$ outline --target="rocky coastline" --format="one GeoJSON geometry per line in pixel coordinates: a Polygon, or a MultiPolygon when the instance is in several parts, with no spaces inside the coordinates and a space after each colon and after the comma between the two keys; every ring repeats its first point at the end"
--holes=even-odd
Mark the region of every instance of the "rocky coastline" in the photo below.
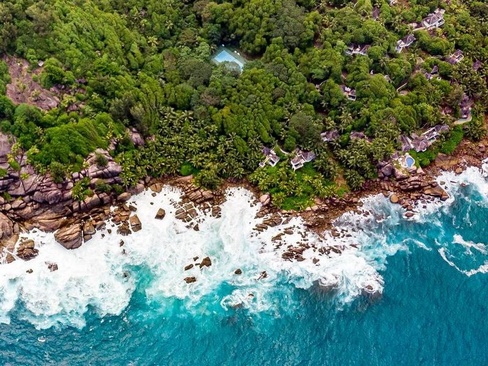
{"type": "MultiPolygon", "coordinates": [[[[270,195],[259,191],[247,182],[226,182],[219,190],[211,191],[194,186],[190,177],[174,177],[156,180],[148,179],[140,182],[131,190],[118,194],[96,191],[101,184],[111,185],[120,183],[121,168],[105,150],[98,150],[88,156],[85,162],[86,169],[73,174],[61,183],[55,183],[51,175],[38,175],[26,161],[25,155],[16,157],[20,164],[20,169],[14,170],[9,165],[11,145],[6,136],[0,135],[0,167],[8,172],[0,180],[0,232],[0,252],[3,263],[9,263],[17,259],[26,260],[34,258],[38,253],[33,240],[22,240],[21,233],[36,228],[43,231],[54,232],[56,240],[67,249],[75,249],[90,239],[97,230],[105,226],[107,220],[112,220],[117,226],[117,232],[125,236],[141,229],[141,223],[137,216],[136,208],[126,203],[133,196],[148,188],[155,194],[161,191],[164,185],[171,185],[179,188],[184,193],[175,216],[196,230],[200,230],[193,219],[198,215],[197,211],[207,212],[217,218],[220,214],[220,205],[224,202],[226,189],[230,187],[244,187],[253,192],[262,206],[256,217],[263,220],[254,228],[258,231],[288,222],[292,217],[301,216],[307,228],[319,235],[329,229],[333,237],[345,237],[347,232],[339,232],[333,225],[333,221],[343,213],[360,209],[361,198],[381,193],[393,203],[402,205],[407,218],[414,216],[417,210],[425,208],[427,203],[434,200],[446,200],[448,195],[435,179],[444,171],[454,171],[459,174],[470,165],[480,167],[487,154],[488,138],[478,143],[463,141],[452,156],[439,155],[434,163],[425,169],[419,168],[407,175],[398,176],[393,169],[379,167],[379,178],[366,183],[361,191],[350,193],[341,198],[316,199],[314,205],[301,212],[280,210],[272,205],[270,195]],[[93,194],[80,201],[73,197],[73,187],[81,180],[88,181],[93,194]],[[105,164],[98,167],[97,162],[99,155],[104,157],[105,164]]],[[[302,261],[301,252],[307,248],[301,242],[283,253],[283,260],[302,261]]],[[[166,213],[160,208],[155,218],[163,219],[166,213]]],[[[331,251],[341,251],[339,247],[330,247],[331,251]]],[[[272,239],[279,244],[280,238],[276,237],[272,239]]]]}

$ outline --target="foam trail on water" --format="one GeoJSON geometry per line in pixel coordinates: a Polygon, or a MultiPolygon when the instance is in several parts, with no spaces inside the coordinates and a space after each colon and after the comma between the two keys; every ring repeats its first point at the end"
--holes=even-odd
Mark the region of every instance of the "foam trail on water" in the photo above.
{"type": "Polygon", "coordinates": [[[474,249],[481,253],[486,255],[488,253],[486,245],[482,243],[475,243],[471,241],[466,241],[461,235],[457,234],[455,236],[454,234],[454,239],[453,244],[458,244],[462,246],[466,249],[466,254],[473,254],[471,250],[472,249],[474,249]]]}
{"type": "MultiPolygon", "coordinates": [[[[420,223],[429,223],[437,226],[442,234],[441,238],[446,236],[445,229],[450,226],[456,230],[460,230],[464,227],[470,231],[478,232],[484,229],[484,223],[477,222],[479,213],[473,212],[477,207],[485,210],[488,206],[488,183],[481,170],[475,167],[470,167],[460,174],[452,172],[445,172],[437,178],[437,182],[449,195],[449,199],[444,202],[437,202],[428,203],[426,208],[421,208],[417,205],[420,214],[416,216],[416,221],[420,223]],[[456,201],[464,202],[468,209],[459,213],[455,206],[456,201]],[[447,217],[452,223],[446,222],[447,217]]],[[[454,233],[451,240],[445,237],[443,241],[435,239],[437,250],[443,260],[451,266],[468,277],[478,273],[488,273],[488,262],[486,258],[488,251],[487,244],[470,240],[465,240],[461,234],[454,233]]]]}

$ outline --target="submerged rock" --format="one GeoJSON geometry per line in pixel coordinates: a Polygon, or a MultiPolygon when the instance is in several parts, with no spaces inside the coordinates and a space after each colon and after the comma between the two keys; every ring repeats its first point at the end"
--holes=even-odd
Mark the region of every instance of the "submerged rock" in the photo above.
{"type": "Polygon", "coordinates": [[[237,275],[241,275],[242,274],[242,270],[240,269],[236,269],[234,273],[237,275]]]}
{"type": "Polygon", "coordinates": [[[185,272],[186,271],[189,270],[195,266],[192,264],[190,264],[184,267],[185,272]]]}
{"type": "Polygon", "coordinates": [[[381,298],[382,296],[382,291],[380,288],[376,288],[371,285],[367,284],[362,290],[362,295],[370,299],[371,300],[377,300],[381,298]]]}
{"type": "Polygon", "coordinates": [[[56,271],[57,269],[58,271],[58,265],[56,263],[52,262],[45,262],[45,263],[48,267],[48,269],[52,272],[56,271]]]}

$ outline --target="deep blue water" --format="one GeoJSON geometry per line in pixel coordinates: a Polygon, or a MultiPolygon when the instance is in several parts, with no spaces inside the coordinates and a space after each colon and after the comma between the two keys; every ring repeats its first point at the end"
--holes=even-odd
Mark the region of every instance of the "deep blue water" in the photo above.
{"type": "MultiPolygon", "coordinates": [[[[402,220],[394,225],[389,220],[368,229],[384,239],[383,245],[403,243],[404,249],[389,257],[381,273],[385,281],[383,297],[375,302],[362,297],[344,306],[339,305],[332,294],[326,294],[313,290],[301,290],[285,283],[276,284],[275,293],[278,310],[271,313],[249,314],[246,310],[224,311],[211,294],[202,300],[202,314],[188,314],[177,300],[161,299],[162,303],[146,301],[144,289],[151,280],[141,268],[138,287],[125,311],[118,316],[100,318],[94,311],[88,311],[87,324],[83,329],[67,328],[36,330],[30,323],[21,320],[22,304],[13,315],[11,325],[0,325],[1,364],[24,365],[60,364],[66,365],[365,365],[488,365],[488,273],[465,274],[470,270],[477,270],[488,260],[483,244],[488,243],[488,210],[485,196],[475,185],[456,189],[454,203],[438,209],[420,222],[402,220]],[[456,268],[441,257],[443,250],[446,257],[456,268]],[[465,243],[481,243],[477,248],[465,243]]],[[[373,240],[365,250],[375,245],[373,240]]]]}

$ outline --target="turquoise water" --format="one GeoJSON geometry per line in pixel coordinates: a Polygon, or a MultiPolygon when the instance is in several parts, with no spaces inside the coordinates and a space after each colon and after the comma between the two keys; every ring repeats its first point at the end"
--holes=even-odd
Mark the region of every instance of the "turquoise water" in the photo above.
{"type": "MultiPolygon", "coordinates": [[[[284,276],[274,281],[266,299],[276,305],[256,313],[246,309],[224,309],[219,301],[231,291],[232,284],[222,282],[215,290],[200,297],[190,313],[184,299],[150,296],[155,276],[143,262],[130,268],[135,282],[128,306],[118,315],[100,316],[98,309],[89,305],[84,315],[86,323],[83,327],[60,326],[37,330],[32,324],[32,314],[27,318],[25,304],[21,303],[10,312],[10,324],[0,324],[1,364],[40,365],[45,364],[80,365],[334,365],[488,365],[488,325],[487,257],[488,185],[472,172],[458,179],[468,182],[467,186],[447,183],[452,199],[441,206],[426,208],[430,211],[412,221],[403,220],[397,208],[380,198],[369,205],[375,209],[376,220],[347,214],[338,224],[354,229],[363,226],[363,233],[350,237],[363,245],[361,252],[374,263],[385,281],[382,299],[372,301],[362,296],[344,304],[336,294],[322,292],[314,288],[300,289],[289,283],[284,276]]],[[[444,180],[455,179],[451,175],[444,180]]]]}

